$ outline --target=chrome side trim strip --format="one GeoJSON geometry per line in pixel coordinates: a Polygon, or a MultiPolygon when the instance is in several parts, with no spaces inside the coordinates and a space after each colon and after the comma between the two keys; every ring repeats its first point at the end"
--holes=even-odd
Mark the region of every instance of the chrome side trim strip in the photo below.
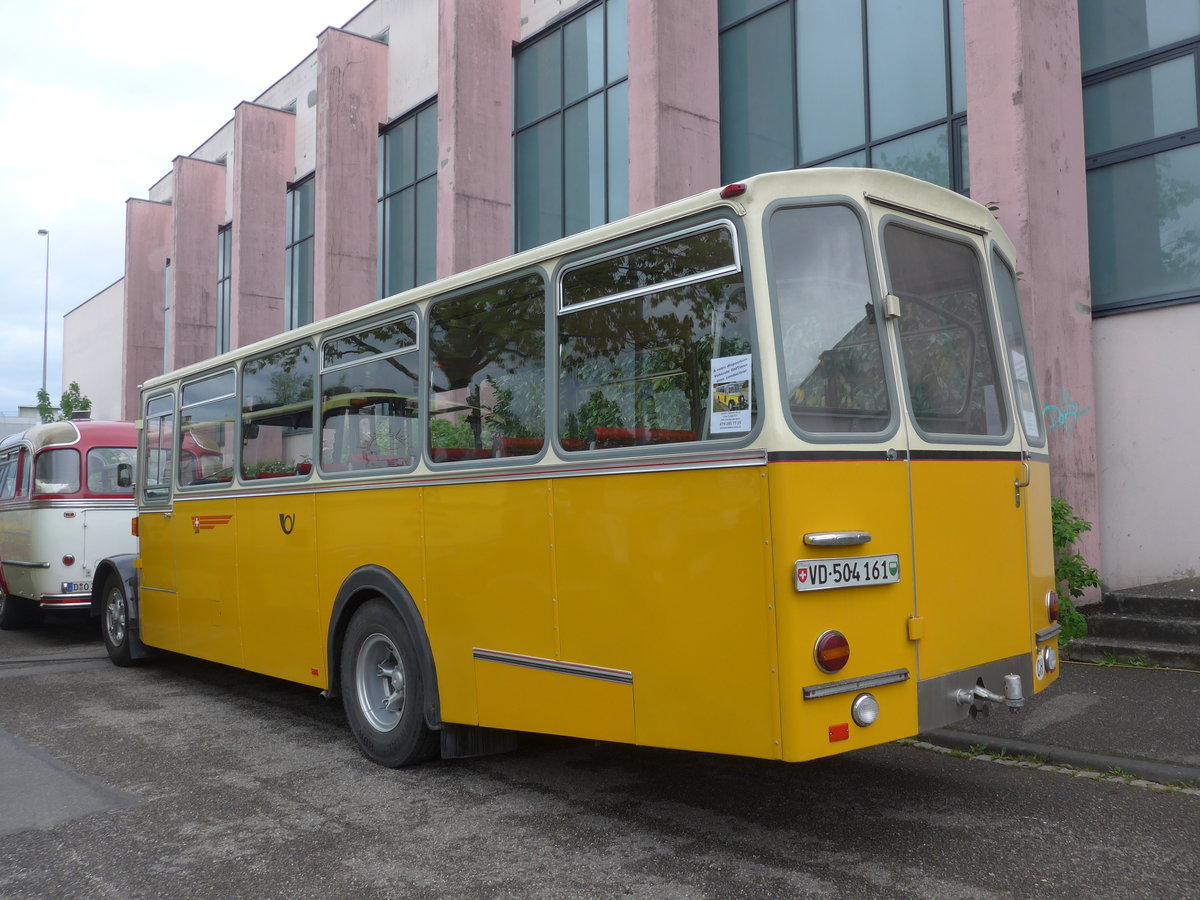
{"type": "Polygon", "coordinates": [[[1035,633],[1036,641],[1039,643],[1050,640],[1059,635],[1062,630],[1061,624],[1057,623],[1035,633]]]}
{"type": "Polygon", "coordinates": [[[43,569],[49,569],[51,565],[49,562],[31,562],[12,560],[3,560],[3,565],[9,565],[26,568],[43,569]]]}
{"type": "Polygon", "coordinates": [[[633,680],[632,672],[628,671],[576,663],[571,663],[498,651],[476,648],[472,650],[474,659],[549,672],[576,676],[622,684],[632,684],[633,680]]]}
{"type": "Polygon", "coordinates": [[[851,679],[803,687],[803,699],[807,700],[860,690],[895,683],[903,682],[909,679],[910,674],[907,667],[895,670],[851,679]]]}

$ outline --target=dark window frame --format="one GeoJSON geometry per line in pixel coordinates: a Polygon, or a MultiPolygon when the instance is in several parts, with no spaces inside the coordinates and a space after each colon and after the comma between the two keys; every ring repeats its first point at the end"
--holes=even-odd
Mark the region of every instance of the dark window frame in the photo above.
{"type": "Polygon", "coordinates": [[[315,300],[314,272],[315,268],[315,194],[312,201],[314,205],[314,218],[312,230],[305,233],[299,233],[299,204],[294,201],[299,192],[315,188],[315,172],[287,185],[285,235],[284,323],[284,330],[291,330],[311,323],[315,318],[315,309],[311,308],[315,300]],[[311,291],[308,301],[310,306],[307,321],[300,321],[303,317],[299,315],[298,298],[296,294],[297,266],[299,252],[306,243],[313,251],[314,268],[307,273],[311,291]]]}
{"type": "MultiPolygon", "coordinates": [[[[1158,154],[1200,144],[1200,35],[1117,60],[1085,71],[1082,77],[1083,90],[1178,59],[1192,57],[1196,81],[1197,127],[1085,156],[1085,168],[1088,173],[1126,162],[1154,157],[1158,154]]],[[[1091,310],[1093,318],[1102,318],[1114,315],[1196,302],[1200,302],[1200,283],[1190,289],[1156,294],[1116,301],[1098,306],[1094,302],[1091,310]]]]}
{"type": "MultiPolygon", "coordinates": [[[[438,170],[436,152],[432,168],[423,174],[419,167],[419,157],[414,160],[415,178],[390,186],[387,177],[389,169],[387,151],[389,133],[410,122],[417,131],[413,139],[418,148],[421,141],[420,118],[431,109],[437,110],[438,99],[436,95],[380,128],[378,162],[378,245],[377,294],[380,299],[437,280],[436,263],[436,242],[437,220],[436,185],[438,170]],[[389,246],[387,209],[389,202],[408,190],[414,191],[414,223],[413,233],[405,237],[406,244],[410,242],[413,260],[412,283],[397,287],[389,283],[387,251],[389,246]],[[415,198],[420,186],[431,181],[435,186],[434,220],[430,223],[422,223],[419,219],[420,211],[415,198]],[[419,271],[419,236],[423,231],[433,233],[434,270],[424,281],[419,271]]],[[[433,127],[435,149],[437,145],[437,123],[435,114],[433,127]]],[[[400,281],[408,282],[407,276],[400,281]]]]}

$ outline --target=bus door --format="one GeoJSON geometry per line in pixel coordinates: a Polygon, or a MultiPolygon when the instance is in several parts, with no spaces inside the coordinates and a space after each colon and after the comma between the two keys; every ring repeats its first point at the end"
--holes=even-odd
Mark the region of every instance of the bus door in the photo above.
{"type": "Polygon", "coordinates": [[[887,334],[872,298],[875,286],[863,222],[849,204],[783,205],[770,214],[769,265],[778,325],[778,351],[789,425],[805,442],[795,451],[771,454],[771,513],[773,540],[778,552],[776,595],[789,601],[778,603],[781,696],[803,701],[783,704],[784,759],[825,755],[867,739],[877,743],[915,732],[916,649],[908,630],[914,610],[909,476],[898,394],[890,385],[887,334]],[[866,684],[886,712],[868,732],[850,727],[848,706],[866,684]],[[821,661],[823,653],[836,654],[839,634],[847,641],[840,657],[821,661]],[[820,649],[830,636],[835,643],[828,650],[820,649]]]}
{"type": "Polygon", "coordinates": [[[174,485],[174,397],[169,394],[147,400],[141,438],[143,449],[138,491],[140,498],[138,516],[140,579],[140,636],[149,645],[169,649],[177,649],[179,634],[178,607],[175,577],[175,541],[173,493],[174,485]]]}
{"type": "Polygon", "coordinates": [[[954,701],[956,687],[972,688],[981,677],[986,688],[1002,694],[1004,674],[1020,674],[1027,692],[1031,683],[1028,579],[1022,485],[1028,484],[1029,465],[1006,398],[1006,366],[985,279],[979,236],[889,213],[881,223],[886,273],[885,311],[896,348],[907,412],[904,430],[908,446],[916,620],[910,633],[918,641],[919,719],[922,730],[955,720],[968,711],[954,701]]]}

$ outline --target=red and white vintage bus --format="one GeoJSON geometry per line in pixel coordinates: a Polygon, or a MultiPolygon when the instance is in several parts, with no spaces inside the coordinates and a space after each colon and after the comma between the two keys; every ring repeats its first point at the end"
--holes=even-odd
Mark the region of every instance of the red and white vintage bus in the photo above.
{"type": "Polygon", "coordinates": [[[88,610],[92,605],[92,583],[96,562],[112,555],[137,552],[131,524],[135,514],[130,473],[136,456],[136,429],[132,423],[76,420],[37,425],[0,441],[0,629],[12,629],[36,623],[44,610],[88,610]]]}

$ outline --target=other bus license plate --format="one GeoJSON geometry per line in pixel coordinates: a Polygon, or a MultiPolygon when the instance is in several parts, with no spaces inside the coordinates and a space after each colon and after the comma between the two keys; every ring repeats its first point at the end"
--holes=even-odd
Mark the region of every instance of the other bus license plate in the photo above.
{"type": "Polygon", "coordinates": [[[87,582],[64,582],[62,585],[62,593],[83,593],[91,591],[91,583],[87,582]]]}
{"type": "Polygon", "coordinates": [[[797,591],[810,591],[849,587],[899,583],[899,554],[884,554],[879,556],[798,560],[795,564],[795,586],[797,591]]]}

